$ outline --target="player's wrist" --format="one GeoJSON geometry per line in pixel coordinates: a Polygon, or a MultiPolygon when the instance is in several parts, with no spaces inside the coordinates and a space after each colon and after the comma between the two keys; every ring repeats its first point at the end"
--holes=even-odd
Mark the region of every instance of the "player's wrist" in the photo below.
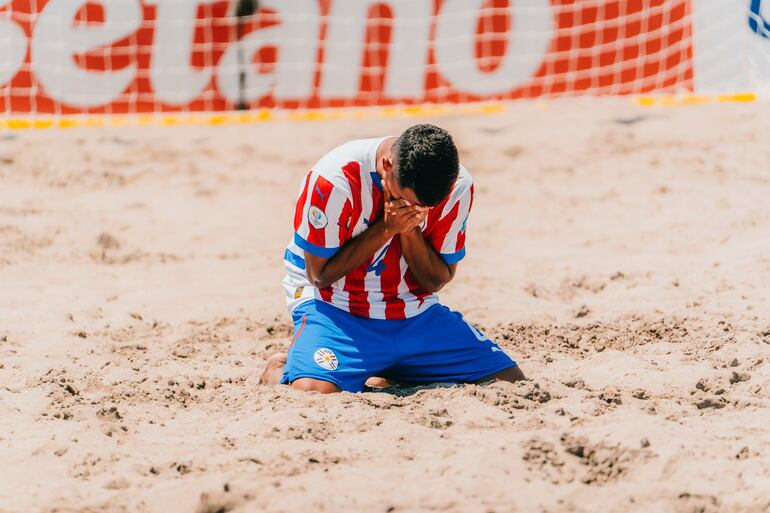
{"type": "Polygon", "coordinates": [[[401,233],[405,236],[410,238],[415,237],[422,236],[422,234],[421,230],[419,226],[414,226],[401,233]]]}
{"type": "Polygon", "coordinates": [[[383,244],[392,238],[396,233],[396,232],[389,228],[387,223],[382,219],[375,223],[373,227],[378,235],[380,240],[383,244]]]}

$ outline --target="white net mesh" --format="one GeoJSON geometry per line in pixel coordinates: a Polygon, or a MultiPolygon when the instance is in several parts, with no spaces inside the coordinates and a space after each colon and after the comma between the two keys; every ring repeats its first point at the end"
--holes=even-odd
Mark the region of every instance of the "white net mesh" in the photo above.
{"type": "Polygon", "coordinates": [[[694,19],[708,19],[708,9],[739,9],[744,32],[754,34],[760,53],[770,45],[768,24],[762,0],[752,0],[750,9],[728,0],[393,0],[262,0],[253,15],[237,16],[247,5],[234,1],[168,0],[0,0],[0,114],[148,113],[186,111],[218,111],[239,108],[306,108],[459,102],[579,95],[619,95],[691,91],[695,90],[694,19]],[[707,14],[696,18],[692,12],[696,5],[707,14]]]}

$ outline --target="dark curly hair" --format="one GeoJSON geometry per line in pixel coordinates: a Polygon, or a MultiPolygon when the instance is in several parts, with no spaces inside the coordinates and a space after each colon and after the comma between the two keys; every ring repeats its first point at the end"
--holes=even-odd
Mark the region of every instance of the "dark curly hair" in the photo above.
{"type": "Polygon", "coordinates": [[[457,149],[451,136],[446,130],[430,124],[420,124],[409,128],[401,134],[394,144],[392,151],[394,158],[394,173],[401,188],[411,188],[424,206],[434,206],[442,202],[449,194],[459,172],[459,159],[457,149]]]}

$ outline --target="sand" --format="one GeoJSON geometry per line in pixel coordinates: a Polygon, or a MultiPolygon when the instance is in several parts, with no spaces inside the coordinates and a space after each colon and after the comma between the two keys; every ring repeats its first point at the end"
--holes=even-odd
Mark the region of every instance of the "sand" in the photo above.
{"type": "Polygon", "coordinates": [[[0,134],[0,511],[5,512],[490,512],[581,511],[770,512],[770,105],[765,103],[648,109],[618,99],[513,104],[503,115],[203,127],[92,129],[0,134]],[[468,231],[468,255],[441,300],[487,330],[521,365],[531,381],[322,396],[257,385],[265,357],[287,347],[291,331],[280,288],[282,251],[290,235],[293,200],[301,177],[320,154],[346,139],[392,134],[418,121],[436,122],[452,131],[476,183],[477,197],[468,231]]]}

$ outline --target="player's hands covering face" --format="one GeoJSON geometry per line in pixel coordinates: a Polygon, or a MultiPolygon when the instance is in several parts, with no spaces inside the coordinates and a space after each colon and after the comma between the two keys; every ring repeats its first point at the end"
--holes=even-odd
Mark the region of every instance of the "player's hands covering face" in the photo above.
{"type": "Polygon", "coordinates": [[[390,199],[385,202],[384,209],[384,218],[385,226],[389,233],[397,234],[411,230],[420,226],[427,216],[429,208],[420,206],[412,205],[409,201],[402,199],[390,199]]]}

